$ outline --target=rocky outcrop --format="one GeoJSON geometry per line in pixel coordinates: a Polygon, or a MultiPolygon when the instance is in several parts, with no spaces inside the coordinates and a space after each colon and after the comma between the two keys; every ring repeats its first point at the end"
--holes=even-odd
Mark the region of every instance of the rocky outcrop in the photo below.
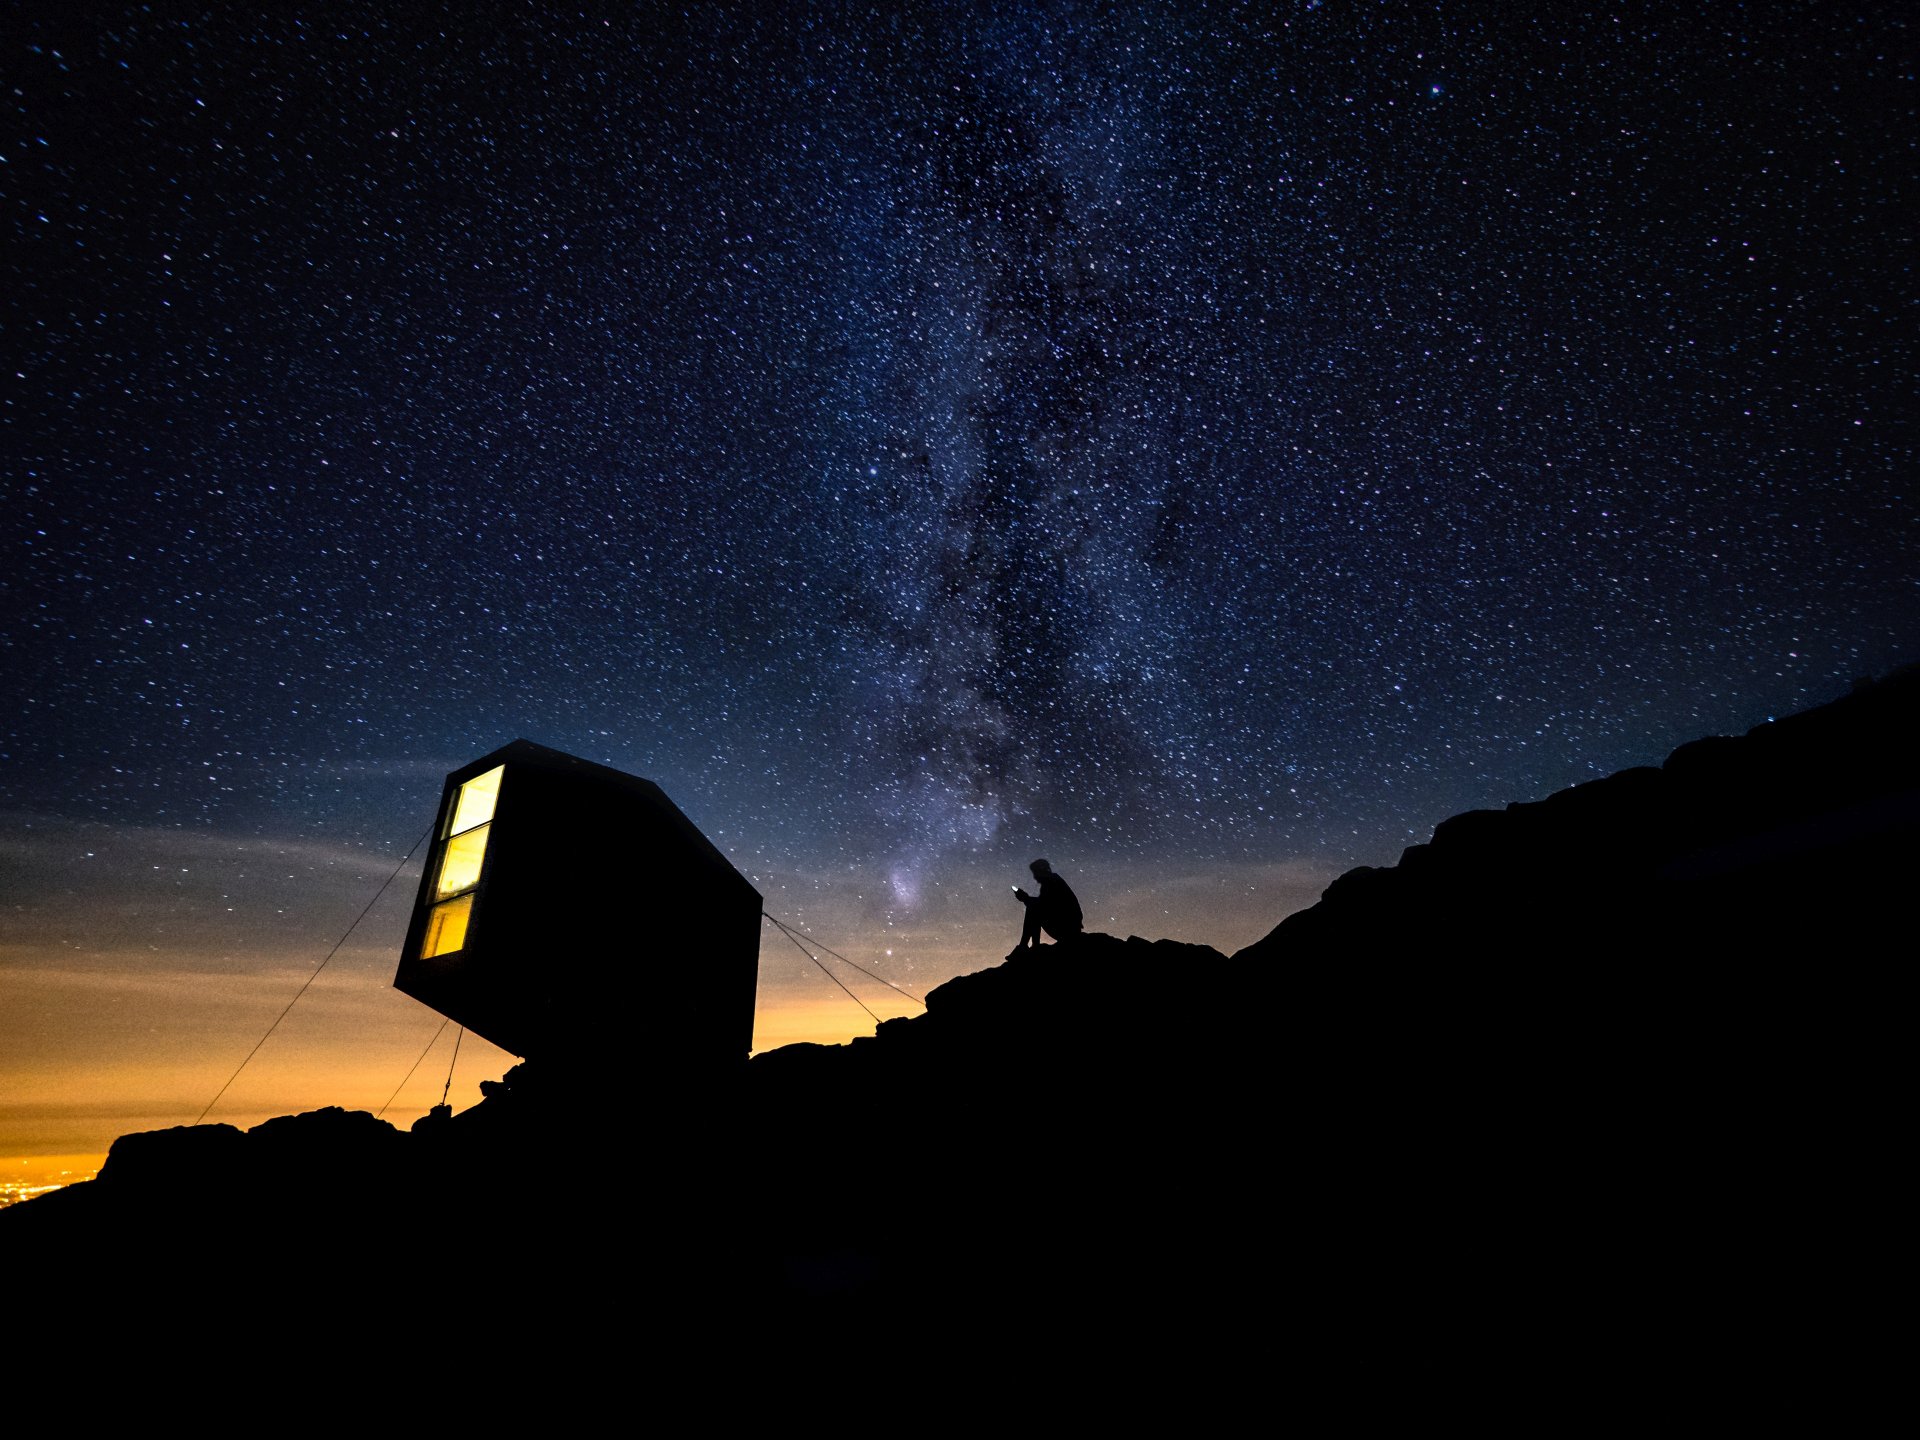
{"type": "Polygon", "coordinates": [[[148,1205],[175,1194],[201,1195],[238,1188],[302,1189],[339,1184],[343,1176],[354,1176],[356,1184],[378,1185],[405,1164],[404,1137],[390,1124],[366,1112],[327,1107],[315,1111],[270,1119],[245,1132],[225,1124],[183,1126],[122,1136],[114,1143],[95,1183],[102,1189],[148,1205]]]}
{"type": "Polygon", "coordinates": [[[255,1263],[298,1264],[292,1284],[349,1301],[400,1253],[430,1257],[541,1316],[570,1316],[582,1292],[644,1295],[650,1312],[724,1329],[747,1312],[768,1335],[843,1322],[921,1342],[1013,1330],[1132,1345],[1150,1334],[1157,1359],[1188,1374],[1290,1361],[1354,1374],[1459,1374],[1496,1356],[1501,1374],[1549,1375],[1565,1356],[1640,1350],[1759,1353],[1845,1306],[1847,1279],[1877,1264],[1879,1167],[1894,1134],[1910,880],[1920,859],[1920,673],[1906,672],[1831,705],[1528,804],[1453,817],[1392,867],[1352,872],[1232,960],[1202,946],[1091,934],[947,982],[925,1011],[844,1046],[794,1046],[754,1058],[740,1074],[639,1087],[520,1066],[474,1109],[401,1135],[367,1115],[324,1110],[239,1132],[217,1125],[122,1138],[98,1181],[0,1213],[0,1239],[181,1288],[245,1289],[255,1263]],[[528,1187],[525,1156],[580,1156],[579,1183],[528,1187]]]}
{"type": "Polygon", "coordinates": [[[1527,803],[1453,816],[1388,869],[1356,869],[1334,881],[1317,905],[1287,918],[1266,937],[1234,955],[1235,962],[1295,962],[1308,953],[1361,965],[1413,958],[1455,970],[1518,961],[1548,966],[1587,960],[1635,969],[1650,962],[1685,969],[1736,954],[1748,963],[1785,959],[1796,946],[1864,953],[1877,943],[1864,916],[1910,883],[1920,841],[1920,669],[1910,668],[1828,705],[1755,728],[1742,737],[1712,737],[1681,746],[1661,766],[1628,770],[1527,803]]]}

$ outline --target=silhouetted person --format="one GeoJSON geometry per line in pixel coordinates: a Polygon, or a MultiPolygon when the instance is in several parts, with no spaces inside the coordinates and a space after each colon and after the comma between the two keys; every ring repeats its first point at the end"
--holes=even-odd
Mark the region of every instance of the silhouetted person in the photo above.
{"type": "Polygon", "coordinates": [[[1053,872],[1048,861],[1043,858],[1032,861],[1029,869],[1040,887],[1037,897],[1015,886],[1015,894],[1027,909],[1020,941],[1007,958],[1039,945],[1042,930],[1060,941],[1079,935],[1083,928],[1082,910],[1076,896],[1066,881],[1053,872]]]}

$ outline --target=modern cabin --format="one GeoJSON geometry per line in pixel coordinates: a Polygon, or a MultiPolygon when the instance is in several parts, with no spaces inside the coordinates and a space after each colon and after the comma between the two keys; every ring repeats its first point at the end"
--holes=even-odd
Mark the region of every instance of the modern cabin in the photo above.
{"type": "Polygon", "coordinates": [[[655,783],[524,740],[518,740],[449,774],[395,982],[398,989],[517,1056],[574,1065],[684,1074],[725,1070],[743,1063],[751,1049],[762,897],[655,783]]]}

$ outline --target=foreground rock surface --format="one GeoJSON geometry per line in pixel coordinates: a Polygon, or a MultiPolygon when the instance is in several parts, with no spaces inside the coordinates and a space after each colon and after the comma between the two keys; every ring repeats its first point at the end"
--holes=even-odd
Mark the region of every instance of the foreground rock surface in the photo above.
{"type": "Polygon", "coordinates": [[[517,1071],[478,1107],[405,1136],[368,1116],[326,1110],[239,1132],[216,1125],[122,1138],[98,1180],[0,1213],[0,1242],[30,1261],[91,1268],[119,1294],[235,1293],[270,1258],[304,1306],[352,1306],[403,1262],[443,1265],[548,1321],[532,1344],[600,1347],[608,1337],[570,1319],[582,1297],[611,1287],[691,1326],[856,1327],[864,1335],[1076,1337],[1194,1376],[1284,1363],[1363,1383],[1453,1384],[1495,1372],[1590,1389],[1597,1375],[1647,1376],[1682,1353],[1701,1374],[1865,1343],[1855,1289],[1889,1243],[1883,1175],[1903,1093],[1895,1069],[1920,833],[1920,673],[1908,671],[1814,711],[1524,806],[1454,817],[1389,869],[1355,871],[1232,960],[1204,947],[1093,934],[948,982],[928,996],[928,1012],[841,1047],[788,1046],[725,1078],[517,1071]],[[577,1156],[578,1184],[528,1185],[530,1167],[577,1156]]]}

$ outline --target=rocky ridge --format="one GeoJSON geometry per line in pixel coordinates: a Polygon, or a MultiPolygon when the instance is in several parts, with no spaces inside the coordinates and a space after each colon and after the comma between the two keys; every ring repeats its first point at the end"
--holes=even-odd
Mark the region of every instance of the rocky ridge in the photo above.
{"type": "Polygon", "coordinates": [[[261,1253],[284,1254],[288,1214],[311,1216],[296,1274],[331,1293],[401,1246],[424,1245],[528,1304],[550,1308],[590,1275],[627,1274],[689,1313],[957,1327],[1056,1325],[1115,1337],[1151,1329],[1187,1365],[1256,1360],[1274,1345],[1342,1367],[1382,1354],[1421,1368],[1478,1364],[1489,1353],[1542,1368],[1616,1351],[1629,1324],[1638,1344],[1771,1352],[1846,1301],[1847,1277],[1873,1261],[1894,1098],[1911,878],[1920,854],[1920,670],[1910,669],[1823,707],[1529,804],[1453,817],[1391,868],[1357,870],[1232,959],[1204,947],[1093,934],[946,983],[917,1015],[842,1047],[794,1046],[754,1058],[742,1074],[633,1093],[598,1075],[517,1072],[472,1110],[404,1136],[368,1116],[326,1110],[237,1132],[218,1125],[122,1137],[98,1180],[0,1213],[0,1244],[80,1249],[122,1280],[231,1285],[261,1253]],[[513,1175],[529,1145],[598,1156],[589,1180],[561,1192],[528,1194],[513,1175]],[[379,1176],[354,1193],[326,1192],[328,1175],[379,1176]],[[1236,1319],[1257,1302],[1272,1316],[1256,1335],[1236,1319]]]}

